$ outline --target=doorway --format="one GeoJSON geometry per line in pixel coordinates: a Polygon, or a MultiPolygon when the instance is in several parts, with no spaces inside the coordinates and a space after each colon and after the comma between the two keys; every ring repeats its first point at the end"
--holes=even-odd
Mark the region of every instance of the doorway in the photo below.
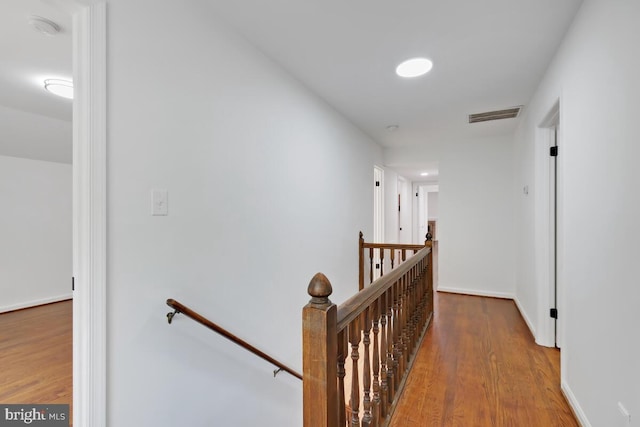
{"type": "Polygon", "coordinates": [[[539,189],[536,193],[537,214],[536,227],[539,232],[536,232],[539,277],[537,281],[539,302],[539,331],[536,338],[537,343],[544,346],[561,348],[563,340],[563,233],[563,172],[562,134],[560,110],[560,102],[557,101],[540,124],[538,130],[537,163],[536,172],[539,189]]]}
{"type": "MultiPolygon", "coordinates": [[[[374,166],[374,193],[374,207],[373,224],[374,228],[373,233],[373,243],[382,243],[384,240],[384,170],[378,166],[374,166]]],[[[380,253],[380,249],[374,249],[375,266],[373,279],[375,280],[380,277],[381,268],[380,253]]]]}
{"type": "Polygon", "coordinates": [[[414,212],[414,234],[412,243],[417,244],[423,244],[426,238],[430,220],[437,220],[437,199],[439,191],[439,185],[432,183],[414,183],[413,191],[415,195],[414,212]]]}
{"type": "Polygon", "coordinates": [[[406,179],[402,177],[398,177],[398,236],[397,243],[411,243],[411,219],[410,190],[406,179]]]}
{"type": "Polygon", "coordinates": [[[72,245],[72,103],[68,91],[72,73],[72,15],[65,9],[46,1],[6,0],[2,5],[1,20],[6,42],[0,48],[3,57],[2,90],[0,106],[0,192],[3,208],[0,217],[0,312],[2,320],[2,350],[0,355],[3,374],[0,383],[0,402],[18,404],[45,403],[70,405],[72,397],[72,245]]]}
{"type": "Polygon", "coordinates": [[[552,319],[554,331],[554,343],[555,347],[559,348],[558,329],[558,233],[558,156],[559,151],[558,144],[558,125],[554,123],[554,127],[550,128],[551,136],[549,151],[550,151],[549,180],[549,188],[550,198],[549,202],[550,208],[549,212],[550,232],[549,241],[550,239],[550,284],[552,296],[550,315],[552,319]]]}

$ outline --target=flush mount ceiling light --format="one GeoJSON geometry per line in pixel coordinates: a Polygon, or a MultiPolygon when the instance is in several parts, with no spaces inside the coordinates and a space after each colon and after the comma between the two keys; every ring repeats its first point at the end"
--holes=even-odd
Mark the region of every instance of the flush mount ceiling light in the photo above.
{"type": "Polygon", "coordinates": [[[413,58],[403,62],[397,66],[396,71],[396,75],[407,78],[417,77],[423,75],[427,73],[432,69],[433,65],[432,61],[428,59],[424,58],[413,58]]]}
{"type": "Polygon", "coordinates": [[[29,16],[28,22],[35,30],[44,35],[49,36],[54,36],[60,32],[60,27],[54,22],[45,18],[37,16],[29,16]]]}
{"type": "Polygon", "coordinates": [[[386,127],[386,129],[388,132],[392,132],[396,131],[399,127],[398,125],[390,125],[386,127]]]}
{"type": "Polygon", "coordinates": [[[57,79],[45,79],[44,82],[44,88],[49,92],[62,97],[69,99],[73,99],[73,82],[69,80],[57,79]]]}
{"type": "Polygon", "coordinates": [[[430,174],[428,172],[424,172],[419,175],[423,176],[427,176],[430,174]]]}

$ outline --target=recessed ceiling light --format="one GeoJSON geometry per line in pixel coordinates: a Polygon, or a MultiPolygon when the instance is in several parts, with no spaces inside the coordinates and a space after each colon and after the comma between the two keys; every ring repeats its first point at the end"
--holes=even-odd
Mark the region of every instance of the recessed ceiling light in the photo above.
{"type": "Polygon", "coordinates": [[[44,88],[49,92],[62,97],[70,99],[73,99],[73,82],[69,80],[57,79],[45,79],[44,82],[44,88]]]}
{"type": "Polygon", "coordinates": [[[423,176],[427,176],[430,174],[428,172],[424,172],[419,175],[423,176]]]}
{"type": "Polygon", "coordinates": [[[390,132],[392,132],[396,131],[399,127],[398,125],[390,125],[386,127],[386,130],[390,132]]]}
{"type": "Polygon", "coordinates": [[[432,70],[433,64],[431,60],[424,58],[413,58],[403,62],[397,66],[396,71],[397,75],[408,78],[421,76],[432,70]]]}

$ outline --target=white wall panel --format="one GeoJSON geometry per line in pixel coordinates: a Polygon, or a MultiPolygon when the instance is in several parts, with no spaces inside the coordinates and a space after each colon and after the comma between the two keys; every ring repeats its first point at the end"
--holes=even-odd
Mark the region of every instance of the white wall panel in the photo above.
{"type": "Polygon", "coordinates": [[[0,312],[71,298],[72,253],[71,216],[71,165],[19,158],[0,156],[0,312]]]}
{"type": "Polygon", "coordinates": [[[302,415],[302,382],[283,373],[273,379],[273,367],[184,317],[176,316],[172,326],[167,326],[165,300],[172,296],[295,369],[301,370],[301,308],[308,302],[307,285],[318,270],[326,274],[334,286],[333,302],[339,303],[358,290],[358,232],[373,236],[373,166],[381,163],[381,149],[324,102],[239,37],[224,27],[202,2],[135,1],[115,0],[109,2],[109,116],[108,169],[109,212],[108,325],[108,418],[113,426],[247,426],[251,425],[300,426],[302,415]],[[168,216],[150,216],[152,188],[168,190],[168,216]],[[153,30],[145,31],[140,26],[153,16],[153,30]]]}

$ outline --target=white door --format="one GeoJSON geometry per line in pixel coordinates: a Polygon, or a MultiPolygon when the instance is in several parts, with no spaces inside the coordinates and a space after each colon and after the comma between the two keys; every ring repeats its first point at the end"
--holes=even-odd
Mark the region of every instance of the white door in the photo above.
{"type": "Polygon", "coordinates": [[[418,189],[417,203],[418,205],[418,223],[416,229],[415,243],[418,244],[424,242],[427,231],[428,200],[426,192],[424,186],[419,186],[418,189]]]}
{"type": "MultiPolygon", "coordinates": [[[[374,222],[373,239],[373,243],[382,243],[384,238],[384,170],[376,166],[374,168],[374,207],[373,224],[374,222]]],[[[374,252],[374,263],[375,267],[374,272],[374,280],[380,277],[380,256],[377,248],[374,252]]]]}
{"type": "Polygon", "coordinates": [[[399,178],[398,183],[398,243],[407,243],[411,242],[411,219],[410,190],[406,180],[403,178],[399,178]]]}

